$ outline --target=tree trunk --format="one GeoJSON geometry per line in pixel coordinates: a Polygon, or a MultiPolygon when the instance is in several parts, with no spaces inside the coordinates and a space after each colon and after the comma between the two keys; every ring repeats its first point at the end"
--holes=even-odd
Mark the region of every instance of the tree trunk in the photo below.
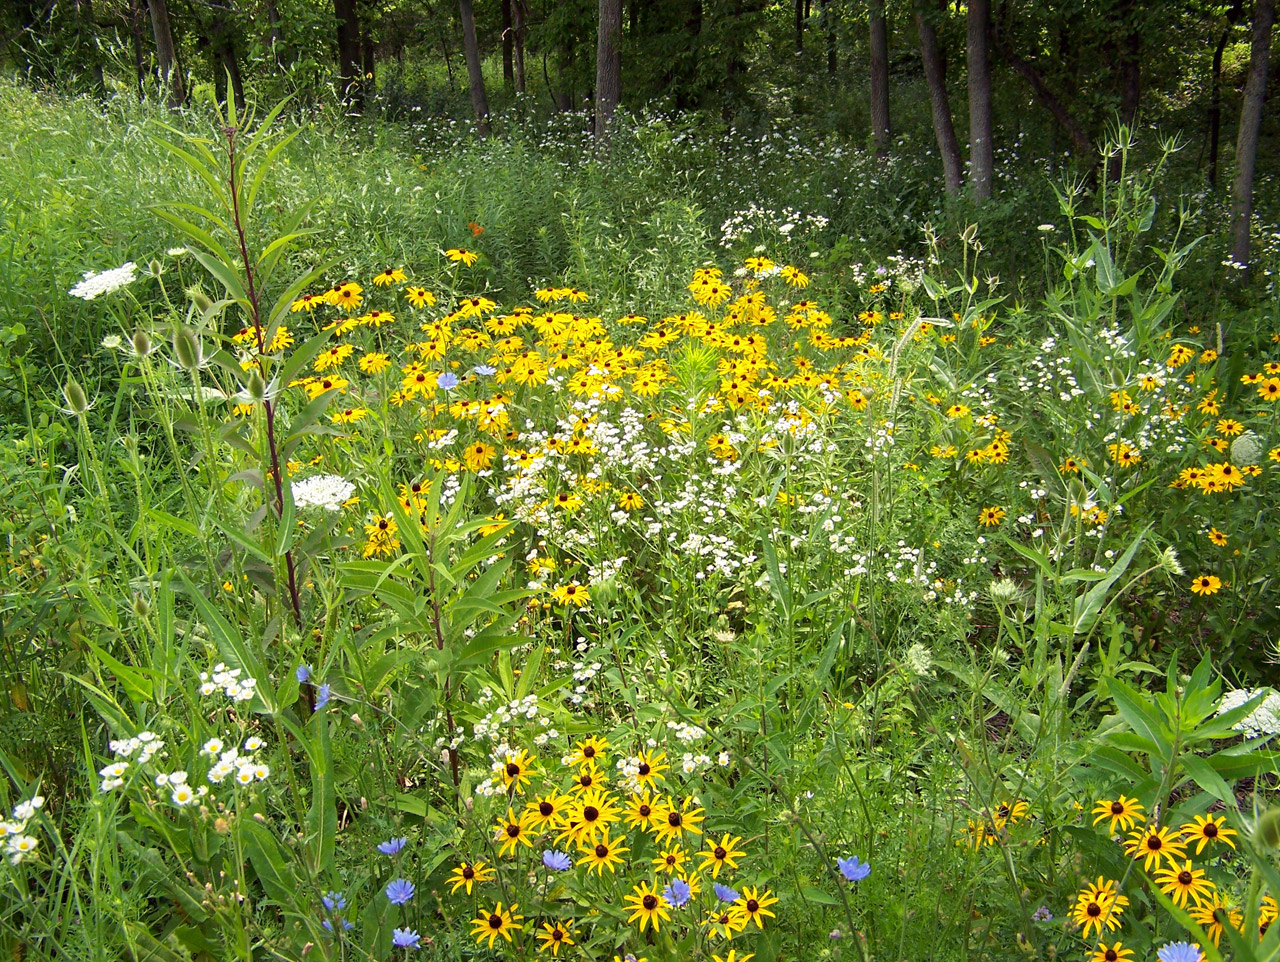
{"type": "Polygon", "coordinates": [[[955,133],[946,86],[946,61],[924,0],[916,0],[915,15],[920,40],[923,66],[930,99],[933,125],[943,167],[945,188],[948,195],[958,195],[963,184],[963,156],[955,133]]]}
{"type": "Polygon", "coordinates": [[[514,65],[514,49],[512,19],[512,0],[501,0],[502,36],[502,52],[504,87],[510,93],[515,87],[514,65]]]}
{"type": "Polygon", "coordinates": [[[271,56],[278,69],[282,71],[286,70],[282,22],[278,6],[276,0],[266,0],[266,10],[268,17],[269,29],[268,40],[271,56]]]}
{"type": "Polygon", "coordinates": [[[969,184],[974,197],[981,200],[991,198],[994,161],[992,126],[992,93],[990,59],[991,35],[990,0],[969,0],[967,19],[967,49],[970,156],[969,184]]]}
{"type": "Polygon", "coordinates": [[[368,94],[376,90],[376,48],[366,28],[361,38],[362,77],[361,82],[363,90],[368,94]]]}
{"type": "Polygon", "coordinates": [[[610,126],[614,112],[620,101],[620,44],[622,24],[622,0],[598,0],[598,28],[595,112],[595,137],[607,144],[610,126]]]}
{"type": "Polygon", "coordinates": [[[1208,117],[1210,142],[1209,147],[1208,172],[1208,182],[1211,190],[1216,189],[1220,142],[1221,118],[1221,79],[1223,54],[1231,32],[1229,28],[1222,32],[1213,57],[1208,117]]]}
{"type": "Polygon", "coordinates": [[[135,67],[138,98],[140,102],[144,99],[147,76],[147,68],[143,48],[142,0],[130,0],[129,21],[135,67]]]}
{"type": "Polygon", "coordinates": [[[166,0],[148,0],[148,4],[157,54],[157,58],[161,80],[167,91],[168,106],[175,109],[185,104],[186,96],[185,85],[181,72],[176,69],[176,54],[166,0]]]}
{"type": "Polygon", "coordinates": [[[837,71],[838,63],[837,41],[835,25],[835,16],[831,9],[831,0],[820,0],[820,12],[826,32],[827,72],[834,75],[837,71]]]}
{"type": "Polygon", "coordinates": [[[489,133],[489,114],[474,19],[473,0],[459,0],[460,13],[463,33],[464,53],[468,69],[469,85],[478,131],[481,137],[487,137],[489,133]]]}
{"type": "Polygon", "coordinates": [[[340,100],[350,109],[359,112],[363,110],[363,99],[360,81],[360,32],[356,0],[334,0],[334,10],[337,23],[337,42],[338,64],[337,93],[340,100]]]}
{"type": "Polygon", "coordinates": [[[1236,151],[1236,174],[1233,192],[1232,216],[1234,240],[1232,258],[1242,269],[1242,280],[1248,281],[1253,185],[1259,136],[1268,75],[1270,39],[1275,16],[1275,0],[1257,0],[1254,13],[1250,65],[1242,103],[1236,151]]]}
{"type": "Polygon", "coordinates": [[[799,56],[803,55],[804,49],[804,29],[805,25],[804,14],[804,0],[795,0],[794,19],[795,43],[795,54],[799,56]]]}
{"type": "Polygon", "coordinates": [[[891,131],[890,127],[888,73],[888,42],[884,0],[869,0],[870,68],[870,96],[872,140],[877,156],[887,156],[891,131]]]}
{"type": "Polygon", "coordinates": [[[526,77],[524,31],[524,24],[527,18],[524,6],[524,0],[512,0],[512,25],[514,45],[515,88],[517,93],[522,94],[526,92],[526,77]]]}
{"type": "Polygon", "coordinates": [[[92,0],[76,0],[77,30],[81,38],[81,46],[89,52],[89,71],[93,81],[94,91],[100,95],[105,94],[105,78],[100,50],[96,41],[99,32],[92,0]]]}

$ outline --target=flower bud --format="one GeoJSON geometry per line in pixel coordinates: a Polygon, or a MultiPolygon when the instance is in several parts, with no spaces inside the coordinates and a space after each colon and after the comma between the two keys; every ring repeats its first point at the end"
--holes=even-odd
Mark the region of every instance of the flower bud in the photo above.
{"type": "Polygon", "coordinates": [[[205,292],[198,286],[194,285],[186,289],[185,293],[197,311],[202,316],[212,308],[213,302],[205,292]]]}
{"type": "Polygon", "coordinates": [[[247,381],[245,394],[251,399],[253,403],[260,403],[266,398],[266,385],[260,373],[256,371],[252,371],[247,381]]]}
{"type": "Polygon", "coordinates": [[[173,341],[173,347],[179,366],[192,373],[204,366],[203,352],[203,346],[199,338],[190,328],[183,326],[176,331],[173,341]]]}
{"type": "Polygon", "coordinates": [[[1280,848],[1280,807],[1274,805],[1264,813],[1258,820],[1256,827],[1256,837],[1258,842],[1271,848],[1280,848]]]}
{"type": "Polygon", "coordinates": [[[139,359],[147,357],[153,351],[153,344],[148,334],[139,328],[132,336],[132,345],[134,353],[139,359]]]}
{"type": "Polygon", "coordinates": [[[132,601],[132,609],[137,617],[142,618],[146,618],[150,612],[151,606],[145,596],[140,593],[134,593],[132,601]]]}
{"type": "Polygon", "coordinates": [[[77,416],[82,415],[88,411],[90,406],[87,396],[83,389],[74,378],[69,377],[63,388],[64,397],[70,412],[77,416]]]}
{"type": "Polygon", "coordinates": [[[164,272],[162,263],[157,259],[151,259],[148,264],[148,273],[154,277],[159,277],[164,272]]]}
{"type": "Polygon", "coordinates": [[[994,604],[1002,607],[1012,604],[1018,599],[1020,591],[1016,583],[1011,579],[1003,578],[992,583],[989,588],[989,594],[994,604]]]}

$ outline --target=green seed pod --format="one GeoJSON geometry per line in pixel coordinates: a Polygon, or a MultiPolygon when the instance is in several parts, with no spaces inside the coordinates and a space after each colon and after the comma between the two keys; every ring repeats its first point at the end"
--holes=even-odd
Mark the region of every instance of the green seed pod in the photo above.
{"type": "Polygon", "coordinates": [[[251,400],[255,403],[260,403],[266,398],[266,384],[258,371],[252,371],[249,376],[246,386],[246,393],[251,400]]]}
{"type": "Polygon", "coordinates": [[[150,337],[144,330],[138,329],[132,337],[132,345],[134,352],[139,359],[149,356],[153,349],[153,345],[150,337]]]}
{"type": "Polygon", "coordinates": [[[1020,591],[1016,583],[1012,579],[1005,578],[993,582],[988,589],[992,602],[1001,607],[1011,604],[1019,598],[1020,591]]]}
{"type": "Polygon", "coordinates": [[[1250,430],[1234,439],[1230,447],[1230,457],[1232,462],[1243,466],[1256,465],[1261,460],[1262,452],[1262,442],[1258,435],[1250,430]]]}
{"type": "Polygon", "coordinates": [[[203,367],[203,346],[200,340],[192,330],[184,326],[179,328],[174,335],[173,347],[179,366],[191,373],[203,367]]]}
{"type": "Polygon", "coordinates": [[[1280,807],[1273,806],[1264,813],[1257,821],[1255,836],[1258,842],[1271,848],[1280,848],[1280,807]]]}
{"type": "Polygon", "coordinates": [[[148,600],[140,593],[134,593],[132,601],[132,609],[137,617],[145,619],[150,612],[151,606],[148,600]]]}
{"type": "Polygon", "coordinates": [[[193,286],[186,289],[186,293],[189,299],[198,312],[202,316],[212,308],[213,302],[205,292],[198,286],[193,286]]]}
{"type": "Polygon", "coordinates": [[[148,267],[148,271],[151,276],[158,277],[163,273],[163,264],[157,259],[153,259],[149,261],[148,267]]]}
{"type": "Polygon", "coordinates": [[[74,378],[69,377],[63,388],[64,397],[70,412],[77,416],[82,415],[88,411],[90,406],[86,393],[74,378]]]}

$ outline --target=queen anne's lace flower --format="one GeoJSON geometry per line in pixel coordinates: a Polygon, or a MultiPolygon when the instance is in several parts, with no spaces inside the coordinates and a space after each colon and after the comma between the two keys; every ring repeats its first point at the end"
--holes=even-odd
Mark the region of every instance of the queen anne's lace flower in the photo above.
{"type": "Polygon", "coordinates": [[[354,493],[355,486],[341,476],[333,475],[318,475],[292,483],[292,490],[295,507],[300,508],[317,507],[330,511],[340,510],[343,505],[354,493]]]}
{"type": "Polygon", "coordinates": [[[1266,695],[1250,715],[1232,726],[1234,730],[1239,731],[1248,738],[1254,738],[1266,735],[1280,734],[1280,692],[1267,689],[1239,689],[1225,693],[1217,710],[1217,714],[1221,715],[1246,703],[1259,695],[1266,695]]]}
{"type": "Polygon", "coordinates": [[[135,281],[136,263],[128,262],[120,267],[102,272],[89,271],[83,275],[83,279],[67,292],[72,296],[86,300],[91,300],[103,294],[110,293],[135,281]]]}

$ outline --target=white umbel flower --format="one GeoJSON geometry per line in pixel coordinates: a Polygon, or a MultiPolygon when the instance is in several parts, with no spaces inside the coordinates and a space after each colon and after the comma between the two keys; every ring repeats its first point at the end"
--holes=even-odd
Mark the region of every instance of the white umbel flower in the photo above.
{"type": "Polygon", "coordinates": [[[338,511],[355,491],[355,485],[338,475],[318,475],[292,483],[292,492],[295,506],[300,509],[311,507],[317,507],[330,511],[338,511]]]}
{"type": "Polygon", "coordinates": [[[86,300],[92,300],[101,295],[113,292],[135,281],[136,263],[128,262],[120,267],[102,272],[89,271],[84,274],[83,279],[67,292],[72,296],[86,300]]]}

